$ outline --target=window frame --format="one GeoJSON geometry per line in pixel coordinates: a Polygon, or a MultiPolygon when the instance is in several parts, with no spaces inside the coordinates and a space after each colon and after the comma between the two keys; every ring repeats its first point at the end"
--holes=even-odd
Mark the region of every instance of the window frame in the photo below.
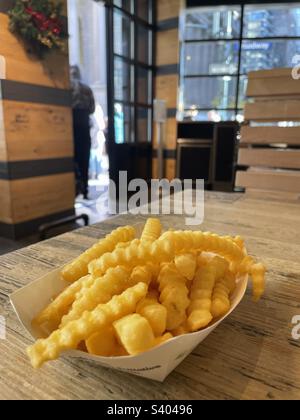
{"type": "Polygon", "coordinates": [[[138,138],[138,110],[141,109],[147,110],[147,114],[151,117],[153,115],[154,97],[155,57],[155,13],[156,0],[149,0],[149,22],[138,16],[138,0],[132,0],[133,7],[130,11],[115,4],[114,0],[106,1],[108,26],[107,31],[107,43],[109,47],[108,60],[108,99],[110,140],[116,145],[116,135],[114,119],[115,115],[115,105],[119,104],[125,107],[129,107],[131,116],[130,125],[130,138],[127,140],[124,132],[124,144],[152,143],[153,139],[152,124],[147,123],[148,129],[148,138],[147,142],[138,138]],[[116,12],[124,15],[130,22],[131,31],[130,32],[130,56],[126,56],[115,51],[114,28],[115,28],[114,19],[116,12]],[[115,60],[119,60],[129,66],[130,72],[130,85],[129,87],[130,95],[129,99],[118,99],[116,96],[115,81],[115,60]],[[139,26],[147,29],[149,36],[149,59],[148,64],[138,60],[138,44],[139,40],[136,35],[139,26]],[[147,70],[148,76],[147,86],[148,92],[148,103],[139,102],[138,97],[138,69],[147,70]]]}
{"type": "MultiPolygon", "coordinates": [[[[230,111],[234,111],[236,119],[243,110],[240,105],[241,93],[241,82],[243,78],[247,77],[247,73],[242,72],[242,64],[243,42],[248,41],[252,42],[255,41],[300,41],[300,36],[276,36],[254,37],[248,37],[244,36],[245,26],[245,12],[248,6],[252,7],[256,4],[246,3],[230,5],[240,9],[240,32],[239,37],[225,38],[190,39],[186,40],[184,36],[184,32],[187,13],[191,13],[192,10],[196,10],[207,9],[211,10],[220,8],[222,5],[201,6],[192,8],[187,8],[182,14],[180,18],[180,72],[180,94],[181,102],[183,106],[179,106],[181,113],[183,114],[194,111],[230,111]],[[202,43],[216,43],[218,42],[237,42],[239,47],[238,54],[237,73],[211,74],[197,73],[190,75],[185,74],[185,44],[202,43]],[[207,78],[216,79],[222,77],[232,77],[237,79],[235,102],[235,106],[226,108],[212,108],[194,107],[193,109],[184,107],[184,82],[186,79],[199,78],[207,78]]],[[[260,3],[256,6],[270,6],[274,3],[260,3]]],[[[284,3],[278,2],[278,5],[286,5],[284,3]]],[[[300,8],[300,2],[295,3],[296,6],[298,3],[300,8]]],[[[181,119],[185,120],[184,114],[181,119]]]]}

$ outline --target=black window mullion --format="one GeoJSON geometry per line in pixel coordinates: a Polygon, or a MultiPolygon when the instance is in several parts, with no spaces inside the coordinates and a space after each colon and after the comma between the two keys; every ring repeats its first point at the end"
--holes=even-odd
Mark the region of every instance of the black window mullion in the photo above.
{"type": "Polygon", "coordinates": [[[243,41],[244,25],[244,13],[245,7],[243,4],[241,7],[241,21],[240,34],[239,45],[238,64],[238,76],[236,90],[236,103],[235,101],[236,109],[236,116],[238,113],[239,100],[240,90],[241,70],[242,60],[242,45],[243,41]]]}
{"type": "Polygon", "coordinates": [[[157,28],[152,24],[151,24],[138,16],[136,13],[137,13],[136,5],[135,4],[135,9],[134,14],[133,14],[122,8],[116,5],[113,5],[114,9],[118,10],[126,15],[127,15],[127,17],[143,25],[148,27],[150,30],[154,30],[157,28]]]}
{"type": "MultiPolygon", "coordinates": [[[[147,116],[147,142],[152,135],[149,124],[150,113],[153,113],[153,107],[154,85],[153,80],[155,69],[153,62],[154,58],[154,48],[153,35],[155,26],[154,25],[155,20],[154,15],[152,25],[137,16],[137,4],[138,0],[133,0],[134,10],[128,11],[116,5],[110,0],[108,6],[111,17],[112,28],[114,28],[113,21],[115,13],[122,13],[130,22],[130,56],[126,56],[116,53],[112,47],[109,60],[112,71],[108,72],[111,76],[109,82],[112,95],[109,95],[111,104],[110,108],[111,116],[111,127],[114,127],[114,112],[115,104],[122,104],[124,115],[124,123],[130,123],[130,134],[126,135],[127,131],[124,126],[125,134],[124,141],[131,143],[137,142],[140,140],[146,140],[145,138],[138,139],[138,121],[139,112],[144,110],[147,116]],[[122,100],[117,99],[114,83],[115,69],[115,59],[121,60],[130,67],[130,97],[122,100]],[[152,58],[146,63],[138,61],[138,42],[137,31],[139,26],[147,29],[148,34],[151,33],[152,39],[152,44],[147,44],[152,50],[149,54],[152,58]],[[138,69],[140,68],[147,71],[147,82],[146,84],[148,91],[147,103],[140,103],[138,92],[138,69]]],[[[111,130],[113,133],[113,138],[115,142],[115,130],[111,130]]],[[[114,39],[111,35],[112,43],[109,45],[114,45],[114,39]]],[[[151,5],[149,3],[149,14],[151,5]]]]}

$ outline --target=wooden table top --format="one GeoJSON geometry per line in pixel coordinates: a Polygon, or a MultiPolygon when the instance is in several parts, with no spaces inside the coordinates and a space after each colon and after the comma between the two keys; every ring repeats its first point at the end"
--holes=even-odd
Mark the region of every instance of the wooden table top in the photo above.
{"type": "MultiPolygon", "coordinates": [[[[163,384],[104,368],[82,361],[67,358],[48,364],[38,371],[32,369],[24,350],[31,343],[31,339],[20,324],[9,303],[9,295],[21,287],[69,261],[94,243],[96,239],[118,226],[142,220],[146,217],[122,215],[103,222],[0,257],[0,316],[5,316],[7,327],[7,340],[0,340],[0,399],[7,399],[163,399],[300,399],[300,340],[292,339],[292,318],[300,313],[300,203],[285,202],[247,198],[243,195],[214,193],[207,193],[205,222],[201,229],[221,234],[242,235],[246,240],[249,253],[267,265],[269,272],[267,276],[267,288],[264,298],[257,304],[251,300],[251,289],[235,312],[212,333],[166,380],[163,384]]],[[[161,218],[165,225],[182,228],[182,216],[165,216],[161,218]]]]}

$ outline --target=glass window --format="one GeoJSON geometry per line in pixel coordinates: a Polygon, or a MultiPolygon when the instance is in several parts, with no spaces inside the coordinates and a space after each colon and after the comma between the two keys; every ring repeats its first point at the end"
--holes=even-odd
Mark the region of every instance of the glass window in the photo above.
{"type": "Polygon", "coordinates": [[[224,39],[239,38],[240,32],[241,6],[236,6],[232,7],[228,6],[223,6],[221,7],[194,9],[190,12],[188,11],[186,15],[184,33],[184,39],[187,40],[218,39],[224,39]]]}
{"type": "Polygon", "coordinates": [[[114,69],[115,73],[114,77],[115,89],[115,98],[119,101],[125,101],[129,102],[134,94],[134,89],[131,85],[131,81],[133,78],[133,67],[126,62],[122,59],[117,57],[115,60],[115,64],[114,69]]]}
{"type": "Polygon", "coordinates": [[[131,57],[131,23],[129,18],[124,14],[118,11],[114,12],[114,53],[126,57],[131,57]]]}
{"type": "Polygon", "coordinates": [[[213,122],[228,121],[234,121],[236,118],[236,112],[234,111],[216,110],[211,109],[213,110],[206,111],[192,110],[186,111],[185,110],[183,119],[188,121],[209,121],[213,122]]]}
{"type": "Polygon", "coordinates": [[[243,109],[247,100],[246,96],[247,88],[247,75],[251,71],[284,67],[291,67],[293,63],[293,57],[300,54],[300,3],[291,3],[261,4],[256,5],[201,7],[185,10],[181,20],[181,38],[182,42],[180,71],[181,77],[179,112],[180,118],[195,120],[232,119],[232,111],[238,120],[242,119],[243,109]],[[243,22],[240,21],[243,14],[243,22]]]}
{"type": "Polygon", "coordinates": [[[224,74],[237,74],[238,68],[239,42],[231,41],[222,41],[218,42],[212,42],[186,43],[184,50],[184,75],[194,75],[209,74],[213,75],[224,74]]]}
{"type": "Polygon", "coordinates": [[[242,46],[242,52],[241,73],[247,74],[251,71],[263,69],[270,69],[280,67],[288,67],[292,66],[292,62],[293,56],[300,53],[300,40],[284,40],[286,39],[279,40],[265,39],[263,40],[243,41],[242,46]]]}
{"type": "Polygon", "coordinates": [[[300,36],[300,4],[285,3],[283,4],[271,4],[247,6],[245,7],[244,20],[244,27],[243,36],[248,38],[275,37],[300,36]]]}
{"type": "Polygon", "coordinates": [[[147,142],[151,141],[151,114],[149,109],[147,108],[138,107],[137,110],[137,141],[140,142],[147,142]]]}
{"type": "Polygon", "coordinates": [[[151,104],[152,89],[151,76],[152,76],[151,72],[147,69],[142,67],[138,67],[137,70],[137,102],[140,104],[151,104]]]}
{"type": "Polygon", "coordinates": [[[133,0],[129,1],[113,0],[113,6],[107,10],[113,14],[113,22],[114,50],[111,55],[110,64],[113,69],[113,88],[112,111],[114,115],[114,126],[115,142],[119,144],[141,142],[151,142],[152,138],[153,89],[153,56],[152,52],[153,38],[152,15],[152,0],[133,0]]]}
{"type": "Polygon", "coordinates": [[[115,142],[118,144],[130,143],[132,140],[132,130],[133,126],[132,123],[133,109],[120,103],[115,103],[114,110],[114,116],[115,138],[115,142]]]}
{"type": "Polygon", "coordinates": [[[247,90],[248,80],[247,76],[242,76],[240,77],[239,86],[239,95],[238,108],[243,109],[247,101],[247,90]]]}
{"type": "Polygon", "coordinates": [[[133,13],[134,5],[134,0],[114,0],[114,5],[115,5],[131,13],[133,13]]]}
{"type": "Polygon", "coordinates": [[[219,108],[223,109],[232,108],[234,109],[236,104],[236,99],[237,77],[224,76],[226,77],[217,77],[187,78],[185,79],[184,94],[184,105],[185,109],[189,108],[194,109],[200,109],[202,108],[207,109],[211,108],[215,109],[219,108]]]}
{"type": "Polygon", "coordinates": [[[137,25],[137,58],[139,62],[147,64],[151,63],[152,59],[152,42],[151,31],[148,30],[146,26],[141,25],[137,25]]]}
{"type": "Polygon", "coordinates": [[[152,6],[151,4],[152,0],[138,0],[136,1],[137,13],[138,17],[150,23],[152,23],[152,14],[150,11],[152,10],[152,6]]]}

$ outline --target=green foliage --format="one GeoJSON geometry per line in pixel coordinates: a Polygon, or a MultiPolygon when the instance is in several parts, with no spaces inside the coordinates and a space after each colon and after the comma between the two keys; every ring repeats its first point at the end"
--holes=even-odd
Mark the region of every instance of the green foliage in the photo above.
{"type": "Polygon", "coordinates": [[[55,49],[64,51],[65,45],[64,41],[68,36],[62,15],[62,11],[63,3],[50,0],[16,0],[14,7],[9,12],[10,22],[9,27],[12,33],[20,37],[24,42],[29,51],[42,57],[45,53],[55,49]]]}

